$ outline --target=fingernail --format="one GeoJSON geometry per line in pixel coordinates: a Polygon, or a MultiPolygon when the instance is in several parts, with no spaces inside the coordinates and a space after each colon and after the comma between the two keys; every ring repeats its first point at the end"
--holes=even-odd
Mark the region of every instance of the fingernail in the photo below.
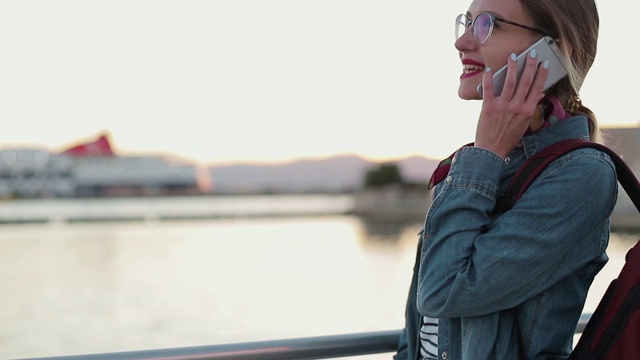
{"type": "Polygon", "coordinates": [[[549,61],[547,60],[546,59],[543,63],[544,68],[547,69],[549,68],[549,61]]]}
{"type": "Polygon", "coordinates": [[[515,53],[512,53],[511,55],[511,59],[514,61],[518,60],[517,59],[517,57],[515,53]]]}
{"type": "Polygon", "coordinates": [[[537,53],[536,49],[532,49],[530,52],[530,56],[533,58],[536,58],[537,57],[537,53]]]}
{"type": "Polygon", "coordinates": [[[491,72],[492,68],[491,70],[491,67],[486,67],[485,71],[486,69],[486,72],[491,72]]]}

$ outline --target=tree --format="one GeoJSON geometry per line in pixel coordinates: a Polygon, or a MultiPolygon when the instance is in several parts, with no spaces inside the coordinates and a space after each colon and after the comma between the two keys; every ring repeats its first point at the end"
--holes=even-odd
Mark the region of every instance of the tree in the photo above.
{"type": "Polygon", "coordinates": [[[374,169],[367,171],[364,184],[365,188],[379,188],[387,185],[396,184],[403,184],[403,179],[398,167],[395,163],[385,163],[374,169]]]}

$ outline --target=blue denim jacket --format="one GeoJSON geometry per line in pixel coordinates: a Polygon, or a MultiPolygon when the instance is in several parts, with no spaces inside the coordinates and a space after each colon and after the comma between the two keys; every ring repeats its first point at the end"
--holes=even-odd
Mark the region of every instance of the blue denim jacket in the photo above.
{"type": "MultiPolygon", "coordinates": [[[[437,187],[420,239],[422,243],[418,270],[416,307],[421,314],[440,319],[438,342],[439,360],[518,359],[515,312],[524,342],[524,351],[528,359],[565,359],[571,351],[573,334],[591,283],[608,259],[605,252],[609,239],[610,216],[617,198],[617,182],[614,165],[606,154],[594,149],[587,148],[574,151],[553,162],[536,180],[511,210],[499,215],[491,215],[497,199],[504,192],[509,181],[527,157],[556,142],[570,138],[589,139],[586,117],[576,116],[523,137],[521,146],[513,150],[505,160],[486,150],[472,147],[461,148],[456,154],[447,178],[437,187]]],[[[414,337],[418,329],[406,328],[402,338],[414,337]]]]}

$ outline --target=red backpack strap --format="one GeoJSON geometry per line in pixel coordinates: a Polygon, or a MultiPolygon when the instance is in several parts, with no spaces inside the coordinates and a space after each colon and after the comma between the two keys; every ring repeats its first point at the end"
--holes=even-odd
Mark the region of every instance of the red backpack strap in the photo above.
{"type": "Polygon", "coordinates": [[[619,155],[609,148],[601,144],[583,140],[573,139],[559,142],[545,148],[533,156],[526,160],[524,164],[520,167],[512,179],[508,188],[504,196],[498,200],[495,211],[502,212],[509,210],[533,182],[548,165],[556,159],[565,154],[574,150],[587,147],[594,148],[607,153],[615,164],[618,180],[638,210],[640,212],[640,184],[632,171],[619,155]]]}

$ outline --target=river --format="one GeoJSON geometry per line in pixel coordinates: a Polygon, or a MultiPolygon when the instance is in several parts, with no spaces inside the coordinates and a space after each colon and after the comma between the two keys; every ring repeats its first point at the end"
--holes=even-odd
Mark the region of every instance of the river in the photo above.
{"type": "MultiPolygon", "coordinates": [[[[421,223],[369,223],[356,216],[314,213],[306,216],[247,217],[170,221],[152,220],[66,223],[59,221],[25,224],[4,224],[0,226],[0,267],[2,278],[0,306],[0,358],[22,358],[179,347],[396,329],[403,327],[404,305],[415,255],[416,235],[421,223]]],[[[608,250],[611,260],[597,278],[588,299],[585,311],[593,311],[609,282],[621,269],[626,251],[639,235],[614,233],[608,250]]],[[[362,357],[382,359],[391,357],[387,354],[362,357]]],[[[238,197],[237,202],[249,201],[238,197]]]]}

